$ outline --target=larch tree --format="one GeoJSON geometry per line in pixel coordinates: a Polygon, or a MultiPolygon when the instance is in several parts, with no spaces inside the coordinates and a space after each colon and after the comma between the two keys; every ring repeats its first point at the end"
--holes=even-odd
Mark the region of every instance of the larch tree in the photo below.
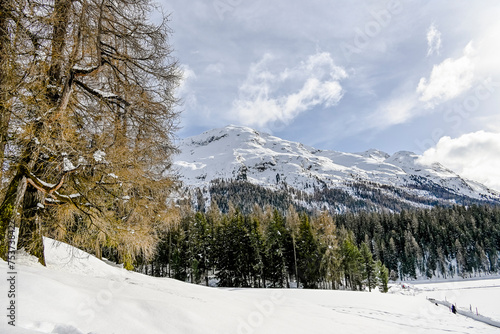
{"type": "Polygon", "coordinates": [[[11,152],[4,164],[10,178],[4,188],[0,213],[0,256],[5,259],[7,249],[6,228],[15,223],[20,227],[18,248],[24,248],[44,263],[42,235],[48,235],[94,252],[99,257],[102,247],[114,248],[129,268],[137,254],[149,259],[153,254],[159,231],[177,215],[168,200],[176,182],[169,172],[170,158],[175,151],[172,141],[177,119],[175,91],[181,75],[168,43],[170,31],[166,14],[159,24],[148,20],[158,8],[148,0],[41,0],[26,2],[24,6],[12,7],[10,16],[16,28],[5,42],[11,46],[10,60],[20,68],[12,81],[17,83],[17,93],[11,100],[9,132],[14,136],[2,152],[11,152]],[[12,48],[13,42],[24,39],[23,48],[12,48]]]}
{"type": "Polygon", "coordinates": [[[3,171],[4,153],[7,142],[8,130],[8,126],[10,119],[9,103],[10,99],[9,88],[9,75],[8,71],[9,55],[11,51],[10,48],[9,23],[10,1],[4,0],[0,0],[0,185],[2,179],[3,171]]]}
{"type": "Polygon", "coordinates": [[[317,225],[321,231],[319,239],[324,251],[322,255],[320,268],[325,279],[332,284],[332,288],[336,289],[341,279],[340,256],[340,250],[337,233],[337,228],[333,219],[325,210],[318,218],[317,225]]]}

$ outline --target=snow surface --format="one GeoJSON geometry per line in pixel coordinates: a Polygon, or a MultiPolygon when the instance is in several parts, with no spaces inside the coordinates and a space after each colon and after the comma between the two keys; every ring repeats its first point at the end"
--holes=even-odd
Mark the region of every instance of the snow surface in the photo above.
{"type": "Polygon", "coordinates": [[[287,141],[249,128],[231,125],[224,128],[211,130],[199,135],[182,140],[179,144],[180,154],[174,157],[174,165],[181,179],[187,187],[196,188],[207,187],[212,179],[235,179],[244,174],[251,183],[270,188],[279,188],[277,176],[290,187],[307,192],[313,192],[311,185],[350,190],[349,182],[369,182],[403,188],[407,191],[429,198],[433,196],[418,188],[415,178],[439,185],[458,195],[478,199],[492,199],[500,202],[500,194],[476,182],[467,181],[452,171],[437,163],[430,165],[424,164],[416,153],[401,151],[392,155],[373,149],[359,153],[347,153],[314,149],[299,143],[287,141]],[[408,185],[417,185],[409,188],[408,185]]]}
{"type": "Polygon", "coordinates": [[[105,159],[106,153],[100,150],[96,150],[98,151],[94,152],[93,157],[96,162],[101,162],[105,159]]]}
{"type": "MultiPolygon", "coordinates": [[[[393,288],[393,293],[292,289],[233,289],[211,288],[189,284],[170,279],[155,278],[124,270],[118,266],[107,263],[67,245],[45,238],[47,267],[42,267],[31,257],[18,253],[17,273],[17,327],[8,326],[4,315],[0,325],[0,333],[26,334],[39,333],[77,334],[86,333],[102,334],[117,333],[191,333],[196,334],[275,333],[399,333],[498,333],[499,329],[465,317],[452,314],[446,307],[433,305],[425,298],[431,295],[454,291],[464,298],[459,304],[472,302],[491,316],[500,319],[500,315],[496,309],[500,295],[500,279],[484,281],[420,285],[412,290],[393,288]]],[[[0,260],[0,272],[7,273],[7,263],[0,260]]],[[[0,291],[7,292],[6,280],[1,278],[0,291]]],[[[2,298],[2,309],[6,311],[6,301],[2,298]]]]}
{"type": "Polygon", "coordinates": [[[418,293],[424,294],[428,297],[438,300],[445,300],[455,305],[460,309],[476,311],[480,314],[500,321],[500,312],[499,303],[491,303],[492,300],[500,301],[500,279],[490,279],[484,277],[479,280],[432,283],[418,284],[414,286],[418,293]]]}

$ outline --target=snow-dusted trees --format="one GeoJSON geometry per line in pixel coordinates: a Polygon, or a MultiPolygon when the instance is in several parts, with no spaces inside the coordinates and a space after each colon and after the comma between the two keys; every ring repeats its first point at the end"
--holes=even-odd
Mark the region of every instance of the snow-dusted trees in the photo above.
{"type": "Polygon", "coordinates": [[[103,245],[118,250],[121,260],[129,264],[136,255],[151,256],[157,239],[156,233],[174,214],[166,201],[174,184],[164,173],[169,166],[169,157],[175,150],[170,140],[176,123],[174,91],[181,77],[168,43],[169,30],[166,15],[158,25],[148,19],[157,8],[148,0],[86,0],[12,1],[0,18],[0,43],[7,51],[9,66],[5,67],[2,59],[0,103],[1,121],[9,124],[1,132],[3,173],[2,204],[0,208],[0,255],[5,258],[6,246],[5,230],[20,217],[19,245],[38,257],[43,264],[42,234],[49,234],[99,254],[103,245]],[[7,87],[15,87],[15,93],[10,92],[7,87]]]}

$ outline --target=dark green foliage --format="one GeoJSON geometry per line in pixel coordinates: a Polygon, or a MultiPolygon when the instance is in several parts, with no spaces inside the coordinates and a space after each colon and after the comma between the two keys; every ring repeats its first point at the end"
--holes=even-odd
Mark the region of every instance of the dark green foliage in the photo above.
{"type": "Polygon", "coordinates": [[[309,218],[306,214],[301,214],[300,219],[299,232],[296,245],[298,262],[298,271],[300,280],[305,288],[316,288],[320,278],[320,264],[322,256],[320,253],[319,245],[314,234],[309,218]]]}
{"type": "Polygon", "coordinates": [[[385,293],[388,292],[389,272],[389,270],[379,261],[377,261],[376,266],[377,280],[379,284],[379,290],[385,293]]]}
{"type": "Polygon", "coordinates": [[[287,259],[290,259],[289,251],[292,247],[292,240],[287,228],[286,230],[284,219],[280,213],[276,210],[274,210],[272,218],[267,227],[265,234],[265,253],[263,254],[264,262],[264,268],[265,278],[270,282],[272,287],[287,287],[287,274],[289,266],[287,259]]]}
{"type": "Polygon", "coordinates": [[[337,288],[357,290],[370,290],[378,286],[381,291],[387,292],[390,272],[391,279],[409,279],[417,277],[450,277],[458,275],[464,276],[499,272],[500,232],[500,207],[482,206],[463,207],[457,206],[449,208],[438,207],[431,210],[402,211],[398,213],[362,213],[331,216],[325,212],[313,215],[302,212],[299,216],[290,209],[288,218],[277,210],[255,208],[253,214],[244,214],[237,209],[230,209],[228,214],[198,212],[187,215],[178,226],[164,235],[151,269],[141,269],[155,275],[168,276],[195,283],[208,282],[208,277],[216,277],[219,286],[242,287],[288,287],[290,282],[299,281],[301,286],[307,288],[337,288]]]}
{"type": "Polygon", "coordinates": [[[250,239],[244,224],[244,218],[239,212],[235,216],[225,219],[217,230],[217,240],[215,244],[215,251],[218,256],[216,262],[218,269],[217,277],[221,286],[234,287],[243,287],[248,286],[248,272],[244,269],[247,269],[249,260],[248,256],[250,252],[251,244],[250,239]]]}
{"type": "Polygon", "coordinates": [[[345,283],[346,287],[352,290],[358,290],[361,288],[362,280],[362,259],[361,254],[358,248],[354,243],[350,234],[346,239],[342,242],[340,250],[341,256],[341,265],[344,273],[345,279],[345,283]]]}
{"type": "Polygon", "coordinates": [[[361,244],[360,252],[361,258],[361,268],[363,280],[365,284],[369,289],[369,291],[377,285],[376,268],[376,264],[373,258],[372,254],[368,245],[369,244],[365,242],[361,244]]]}
{"type": "Polygon", "coordinates": [[[365,235],[371,240],[376,240],[377,249],[373,251],[375,258],[379,259],[391,270],[397,273],[400,278],[414,278],[419,274],[431,277],[438,275],[445,277],[459,275],[469,275],[478,271],[489,272],[498,272],[498,253],[500,249],[500,206],[473,206],[467,208],[459,206],[451,207],[438,207],[428,210],[401,211],[400,213],[362,213],[337,216],[337,224],[342,227],[354,232],[357,244],[363,242],[365,235]],[[458,267],[450,266],[454,259],[458,260],[458,267]]]}

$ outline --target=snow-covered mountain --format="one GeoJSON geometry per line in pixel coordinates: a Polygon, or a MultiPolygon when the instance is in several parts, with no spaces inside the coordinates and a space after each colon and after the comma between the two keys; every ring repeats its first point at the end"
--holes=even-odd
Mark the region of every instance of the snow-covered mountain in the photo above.
{"type": "Polygon", "coordinates": [[[214,191],[215,180],[235,181],[245,181],[268,191],[290,193],[292,203],[310,207],[326,208],[341,211],[358,208],[386,208],[396,210],[408,207],[424,207],[439,204],[467,204],[485,202],[500,203],[500,194],[479,183],[464,179],[452,171],[437,163],[430,165],[423,164],[418,155],[411,152],[401,151],[392,155],[373,149],[359,153],[347,153],[317,149],[299,143],[288,141],[244,127],[230,125],[224,128],[210,130],[200,135],[182,140],[179,144],[181,153],[174,158],[174,166],[185,186],[192,190],[199,189],[205,200],[209,200],[214,191]]]}

